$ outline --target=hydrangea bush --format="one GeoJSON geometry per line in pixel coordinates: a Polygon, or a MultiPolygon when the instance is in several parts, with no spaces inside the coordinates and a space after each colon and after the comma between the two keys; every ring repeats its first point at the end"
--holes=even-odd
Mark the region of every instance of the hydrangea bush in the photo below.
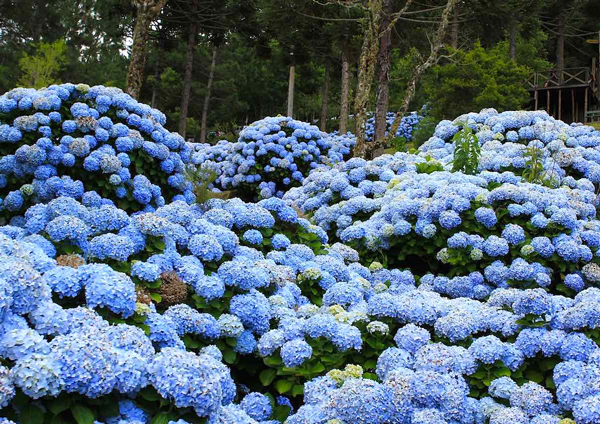
{"type": "Polygon", "coordinates": [[[5,218],[24,211],[31,205],[64,196],[80,199],[87,193],[96,193],[105,198],[114,200],[122,210],[135,211],[164,205],[166,201],[182,199],[192,203],[194,198],[190,185],[183,176],[185,164],[189,162],[192,149],[179,134],[168,132],[163,126],[167,122],[164,114],[136,101],[119,89],[100,86],[90,87],[86,85],[63,84],[39,90],[18,88],[0,96],[0,212],[5,218]]]}
{"type": "MultiPolygon", "coordinates": [[[[225,414],[219,407],[229,405],[236,394],[227,368],[214,360],[235,363],[237,353],[248,354],[256,350],[256,338],[269,329],[272,315],[269,297],[286,296],[299,302],[304,298],[295,284],[295,268],[280,265],[273,259],[266,259],[262,251],[287,252],[282,256],[297,268],[316,256],[312,248],[321,253],[324,234],[306,222],[301,222],[290,208],[277,199],[265,200],[262,206],[245,204],[239,201],[215,202],[206,208],[191,207],[184,202],[176,202],[152,212],[130,215],[105,201],[86,206],[67,196],[31,207],[18,226],[0,227],[2,254],[2,267],[3,319],[0,352],[10,370],[10,387],[17,385],[25,396],[51,403],[62,393],[77,393],[91,399],[103,398],[99,405],[113,401],[118,392],[125,395],[144,391],[135,402],[147,403],[148,412],[158,413],[152,401],[162,398],[181,410],[169,416],[185,416],[191,408],[198,417],[225,414]],[[49,381],[31,382],[32,374],[48,369],[49,381]],[[92,370],[86,368],[86,355],[103,358],[92,370]],[[293,244],[290,239],[302,239],[307,245],[293,244]],[[65,365],[53,362],[62,360],[58,355],[65,355],[65,365]],[[186,384],[177,383],[183,374],[186,384]],[[232,228],[245,236],[239,238],[232,228]],[[138,355],[126,356],[130,350],[138,355]]],[[[100,414],[86,399],[80,399],[87,413],[100,414]]],[[[6,394],[5,407],[16,392],[13,388],[6,394]]],[[[68,404],[53,415],[59,415],[70,408],[68,404]]],[[[317,261],[330,264],[336,257],[317,261]]],[[[74,408],[64,414],[78,414],[74,408]]]]}
{"type": "MultiPolygon", "coordinates": [[[[599,259],[600,231],[594,182],[579,171],[562,167],[570,176],[543,181],[528,181],[532,160],[521,169],[485,169],[473,176],[449,171],[452,147],[431,148],[433,141],[418,154],[397,153],[372,160],[353,159],[330,166],[317,166],[280,200],[276,192],[255,203],[214,199],[197,206],[185,194],[170,203],[131,208],[110,195],[92,189],[78,196],[61,193],[41,201],[31,196],[22,208],[4,211],[11,224],[0,227],[0,359],[0,422],[155,423],[320,423],[459,423],[588,424],[600,422],[600,319],[599,259]],[[311,221],[297,215],[300,208],[311,221]]],[[[188,146],[192,163],[211,169],[225,169],[230,160],[222,147],[188,146]]],[[[458,125],[441,123],[436,134],[450,140],[458,125]]],[[[248,171],[236,169],[230,177],[245,181],[248,171]]],[[[248,142],[239,160],[257,149],[248,142]]],[[[587,129],[579,131],[592,139],[598,135],[587,129]]],[[[353,138],[343,135],[336,143],[342,145],[353,138]]]]}
{"type": "MultiPolygon", "coordinates": [[[[421,110],[420,114],[416,112],[411,112],[401,118],[401,122],[396,133],[395,137],[402,137],[407,141],[411,141],[413,132],[416,127],[426,114],[426,105],[421,110]]],[[[369,142],[373,140],[375,129],[375,117],[370,117],[367,121],[365,132],[366,138],[369,142]]],[[[386,129],[385,134],[388,134],[396,118],[396,113],[392,112],[388,112],[386,116],[386,129]]]]}
{"type": "MultiPolygon", "coordinates": [[[[387,358],[412,376],[422,370],[415,355],[436,353],[434,363],[458,361],[447,347],[466,348],[468,369],[441,371],[462,373],[467,386],[461,391],[466,400],[459,419],[443,404],[415,398],[400,415],[394,410],[379,422],[521,422],[556,422],[572,413],[579,423],[597,421],[599,404],[592,389],[582,388],[583,396],[575,398],[561,371],[574,360],[584,365],[597,352],[600,333],[597,322],[588,311],[596,305],[598,270],[596,209],[599,203],[589,174],[565,166],[548,182],[528,183],[527,172],[532,165],[530,158],[519,168],[500,168],[498,173],[486,170],[486,159],[501,158],[505,148],[497,144],[497,151],[482,158],[480,174],[471,176],[426,168],[436,161],[441,168],[451,169],[453,145],[447,142],[438,150],[430,148],[438,137],[449,141],[460,127],[449,122],[439,124],[434,137],[417,157],[405,154],[385,155],[369,163],[355,158],[331,170],[312,173],[301,188],[290,190],[285,199],[301,208],[330,235],[330,239],[355,247],[364,265],[406,270],[399,289],[391,277],[382,293],[367,299],[367,313],[383,323],[391,335],[399,323],[415,324],[428,330],[407,336],[425,339],[424,352],[411,350],[412,342],[404,341],[407,331],[396,335],[397,347],[391,347],[378,357],[377,368],[388,369],[387,358]],[[480,419],[468,412],[471,399],[491,395],[496,400],[479,408],[480,419]],[[527,387],[529,391],[512,395],[518,387],[527,387]],[[416,301],[413,287],[425,298],[416,301]]],[[[575,150],[591,170],[596,165],[591,148],[585,153],[584,142],[593,144],[600,134],[585,126],[568,126],[539,113],[511,112],[497,115],[508,122],[518,116],[529,117],[520,125],[527,126],[538,116],[546,122],[539,125],[559,129],[572,135],[580,143],[575,150]]],[[[345,421],[343,409],[353,410],[350,404],[335,412],[332,392],[304,407],[306,414],[345,421]]],[[[585,386],[598,379],[585,371],[577,382],[585,386]]],[[[542,137],[547,144],[558,144],[559,131],[542,137]]],[[[361,393],[373,384],[368,380],[351,385],[361,393]]],[[[408,376],[395,386],[414,387],[408,376]]],[[[361,422],[369,422],[374,410],[367,409],[361,422]]],[[[552,157],[543,167],[559,169],[552,157]]],[[[385,385],[386,377],[378,372],[379,381],[385,385]]],[[[344,391],[338,384],[327,387],[344,391]]],[[[437,382],[442,376],[428,376],[437,382]]],[[[400,397],[390,403],[397,406],[400,397]]]]}
{"type": "Polygon", "coordinates": [[[600,144],[600,132],[592,127],[579,124],[568,125],[550,116],[544,111],[527,112],[523,111],[511,111],[499,113],[493,109],[485,109],[478,113],[472,113],[460,116],[453,121],[443,121],[439,123],[432,138],[420,147],[420,151],[449,164],[452,159],[453,148],[452,137],[463,125],[467,125],[473,129],[481,147],[480,170],[501,172],[510,171],[525,178],[529,182],[544,183],[555,186],[565,185],[574,188],[582,184],[600,184],[600,157],[596,149],[600,144]],[[533,165],[537,165],[541,171],[536,175],[532,175],[531,170],[533,165]]]}
{"type": "Polygon", "coordinates": [[[236,143],[221,141],[214,145],[198,145],[191,161],[196,165],[203,166],[216,172],[217,176],[213,184],[219,190],[236,190],[242,194],[247,193],[260,198],[281,197],[289,188],[301,185],[304,179],[313,168],[324,167],[341,161],[348,156],[356,140],[351,136],[331,136],[322,132],[315,126],[286,117],[268,117],[253,123],[242,130],[236,143]]]}

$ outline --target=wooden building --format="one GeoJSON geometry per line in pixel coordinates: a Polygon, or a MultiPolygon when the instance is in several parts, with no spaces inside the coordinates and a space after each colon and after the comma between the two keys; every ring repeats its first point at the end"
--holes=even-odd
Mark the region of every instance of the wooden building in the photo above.
{"type": "Polygon", "coordinates": [[[591,67],[556,69],[544,72],[535,72],[526,82],[526,87],[532,95],[531,106],[533,110],[545,110],[552,116],[568,123],[577,122],[585,123],[600,120],[600,68],[594,57],[591,67]]]}

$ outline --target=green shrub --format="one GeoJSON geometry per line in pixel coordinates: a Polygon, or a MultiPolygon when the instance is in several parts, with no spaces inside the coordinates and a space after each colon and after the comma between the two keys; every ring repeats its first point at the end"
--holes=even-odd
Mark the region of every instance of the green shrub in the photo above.
{"type": "Polygon", "coordinates": [[[510,61],[505,50],[501,45],[488,50],[484,48],[477,42],[471,50],[464,51],[460,50],[455,52],[451,62],[435,66],[430,75],[424,80],[424,87],[430,102],[433,106],[431,114],[439,118],[459,115],[492,106],[499,111],[521,109],[529,99],[529,95],[523,84],[531,72],[528,67],[522,66],[510,61]]]}
{"type": "Polygon", "coordinates": [[[466,174],[472,175],[477,173],[479,163],[480,151],[480,145],[477,137],[471,128],[463,124],[461,129],[454,135],[453,140],[455,144],[453,166],[452,170],[455,172],[460,171],[466,174]]]}
{"type": "Polygon", "coordinates": [[[412,143],[413,141],[414,148],[417,148],[423,144],[431,137],[432,137],[438,122],[438,119],[432,116],[426,116],[420,121],[413,132],[412,143]]]}

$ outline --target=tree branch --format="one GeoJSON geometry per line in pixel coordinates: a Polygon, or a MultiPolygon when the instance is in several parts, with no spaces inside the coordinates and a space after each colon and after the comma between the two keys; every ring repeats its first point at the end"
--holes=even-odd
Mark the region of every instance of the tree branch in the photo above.
{"type": "Polygon", "coordinates": [[[400,124],[401,119],[408,111],[410,103],[414,96],[416,91],[416,85],[422,74],[429,68],[439,61],[439,51],[443,46],[443,42],[448,24],[449,26],[450,15],[459,0],[449,0],[442,14],[442,21],[438,29],[435,37],[431,46],[431,51],[427,60],[414,68],[413,72],[409,80],[402,104],[401,108],[396,114],[394,122],[385,139],[370,148],[370,150],[377,149],[394,138],[400,124]]]}

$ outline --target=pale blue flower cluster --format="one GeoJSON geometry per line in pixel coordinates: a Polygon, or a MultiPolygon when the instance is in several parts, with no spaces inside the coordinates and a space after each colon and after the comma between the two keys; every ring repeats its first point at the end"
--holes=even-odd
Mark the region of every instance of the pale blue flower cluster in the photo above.
{"type": "MultiPolygon", "coordinates": [[[[406,405],[401,416],[370,412],[370,405],[360,403],[366,415],[354,414],[355,422],[416,422],[558,423],[568,413],[579,422],[595,422],[600,411],[597,392],[586,381],[597,380],[598,330],[597,310],[600,292],[595,287],[600,278],[596,183],[582,168],[552,163],[578,151],[591,169],[598,164],[593,150],[600,141],[600,134],[589,127],[565,125],[540,112],[497,112],[489,110],[440,123],[434,136],[417,155],[398,153],[368,161],[353,158],[328,170],[315,170],[299,188],[290,189],[283,199],[311,215],[310,219],[328,232],[331,241],[339,240],[359,251],[361,262],[375,270],[382,266],[372,261],[383,258],[388,267],[413,271],[381,270],[362,275],[370,284],[354,285],[343,282],[324,287],[323,304],[346,308],[333,313],[339,320],[356,323],[362,320],[347,317],[361,312],[365,321],[377,323],[381,335],[389,331],[390,320],[404,325],[394,338],[399,347],[389,349],[380,355],[376,370],[382,385],[398,366],[414,374],[421,367],[431,372],[463,374],[463,378],[478,378],[477,369],[504,369],[500,375],[525,372],[539,361],[557,363],[554,376],[558,390],[555,396],[546,382],[518,385],[508,377],[493,381],[488,392],[492,396],[458,408],[456,417],[445,408],[461,403],[454,397],[452,402],[420,404],[421,396],[411,403],[410,398],[419,390],[408,381],[399,385],[408,391],[392,405],[406,405]],[[481,172],[473,176],[452,172],[423,172],[420,165],[436,161],[448,170],[453,150],[451,139],[465,120],[477,132],[483,151],[481,172]],[[503,133],[512,144],[539,139],[546,172],[553,184],[527,183],[520,175],[529,158],[519,166],[487,167],[486,158],[501,160],[513,148],[497,134],[486,139],[485,127],[493,122],[495,133],[503,133]],[[559,387],[572,373],[566,371],[562,380],[556,375],[572,363],[579,369],[590,366],[590,377],[559,387]],[[486,155],[486,143],[496,143],[497,149],[486,155]],[[430,343],[432,337],[446,344],[430,343]]],[[[318,399],[309,390],[318,380],[306,385],[305,405],[289,420],[293,422],[346,420],[345,411],[352,409],[352,396],[338,397],[345,384],[318,386],[328,394],[318,399]]],[[[376,408],[387,412],[384,395],[376,408]]],[[[371,380],[360,380],[362,392],[371,380]]]]}
{"type": "Polygon", "coordinates": [[[572,188],[580,188],[600,183],[600,158],[596,149],[600,144],[600,132],[591,127],[578,124],[569,125],[548,115],[545,111],[510,111],[499,113],[493,109],[485,109],[478,113],[471,113],[460,116],[453,121],[443,121],[439,123],[432,138],[421,147],[420,151],[448,164],[452,159],[454,148],[451,138],[462,125],[467,125],[474,130],[481,146],[480,170],[500,172],[509,171],[519,175],[529,166],[533,151],[537,152],[539,163],[543,168],[542,179],[557,185],[567,185],[572,188]]]}
{"type": "MultiPolygon", "coordinates": [[[[415,112],[411,112],[407,115],[403,116],[396,132],[396,137],[403,137],[408,141],[412,141],[412,135],[416,127],[426,114],[426,107],[424,106],[419,113],[415,112]]],[[[371,116],[367,121],[365,132],[368,141],[372,141],[375,130],[375,118],[371,116]]],[[[392,112],[388,112],[386,116],[386,127],[385,134],[387,135],[396,118],[396,113],[392,112]]]]}
{"type": "MultiPolygon", "coordinates": [[[[91,259],[102,261],[124,261],[137,259],[148,247],[148,239],[162,239],[165,246],[164,252],[158,252],[142,262],[135,262],[132,267],[132,275],[144,281],[155,281],[161,273],[176,269],[189,284],[200,282],[195,278],[198,273],[202,274],[202,263],[219,262],[223,257],[248,256],[249,252],[259,252],[241,245],[241,240],[257,248],[263,241],[262,231],[270,230],[278,249],[290,246],[290,241],[285,235],[273,232],[272,228],[280,223],[301,226],[308,233],[326,243],[327,237],[323,230],[298,217],[295,211],[278,199],[270,199],[258,204],[247,204],[237,199],[225,201],[213,201],[203,209],[196,205],[192,206],[183,201],[177,201],[151,212],[142,212],[129,215],[115,206],[109,201],[88,202],[84,199],[83,204],[69,197],[60,197],[45,204],[39,204],[29,209],[17,226],[5,227],[5,231],[16,231],[19,237],[29,237],[33,243],[50,250],[47,239],[55,243],[66,242],[70,243],[91,259]],[[242,240],[233,230],[244,230],[242,240]]],[[[72,292],[77,285],[72,279],[56,275],[56,284],[64,287],[65,292],[72,292]]]]}
{"type": "Polygon", "coordinates": [[[411,265],[396,261],[396,246],[404,246],[405,251],[414,246],[414,255],[420,254],[416,246],[429,246],[430,270],[444,270],[446,265],[472,263],[468,273],[450,278],[440,274],[432,283],[435,290],[453,297],[485,298],[495,287],[507,287],[512,284],[547,287],[562,283],[557,279],[561,263],[568,262],[572,275],[564,282],[576,292],[595,283],[597,273],[591,263],[596,262],[600,227],[595,219],[597,199],[592,189],[566,187],[552,188],[521,182],[511,173],[499,174],[485,171],[475,177],[447,171],[421,175],[414,170],[419,158],[397,153],[393,156],[384,156],[372,162],[353,159],[334,169],[311,174],[302,188],[291,190],[284,199],[312,214],[312,220],[329,233],[330,237],[360,249],[366,261],[370,252],[388,251],[393,265],[401,267],[411,265]],[[378,183],[382,184],[382,194],[365,193],[360,187],[364,183],[371,189],[378,183]],[[377,175],[387,181],[371,181],[367,175],[377,175]],[[356,170],[362,170],[361,176],[354,177],[356,170]],[[432,267],[431,261],[438,264],[432,267]]]}
{"type": "MultiPolygon", "coordinates": [[[[10,363],[10,370],[4,367],[0,368],[0,399],[4,408],[19,388],[29,398],[55,397],[62,393],[75,393],[90,398],[97,398],[112,393],[120,393],[123,397],[120,407],[121,417],[147,422],[149,415],[126,399],[125,395],[133,395],[151,384],[162,396],[180,407],[191,406],[200,417],[209,416],[234,400],[235,386],[225,365],[207,354],[197,354],[173,347],[157,351],[142,329],[126,324],[111,324],[92,309],[86,307],[64,308],[52,301],[52,287],[46,278],[53,270],[62,269],[36,245],[11,239],[0,234],[0,255],[3,308],[0,317],[0,355],[4,363],[10,363]]],[[[111,276],[106,265],[85,265],[73,270],[85,280],[86,296],[94,298],[97,292],[89,287],[90,279],[105,280],[111,276]]],[[[168,310],[164,317],[180,323],[184,312],[168,310]]],[[[196,328],[189,321],[184,331],[199,331],[206,323],[194,321],[196,328]]],[[[108,281],[105,287],[117,289],[120,284],[108,281]]],[[[119,294],[124,302],[127,295],[119,294]]],[[[203,317],[193,318],[202,321],[203,317]]]]}
{"type": "Polygon", "coordinates": [[[316,126],[286,117],[267,117],[248,126],[240,132],[238,141],[234,143],[222,141],[214,145],[197,145],[192,156],[192,163],[211,170],[218,175],[212,185],[218,190],[249,190],[260,198],[281,197],[289,188],[301,185],[311,170],[341,161],[348,156],[355,142],[354,136],[331,136],[320,131],[316,126]]]}
{"type": "Polygon", "coordinates": [[[145,408],[152,398],[171,411],[170,421],[183,424],[193,414],[209,423],[273,424],[285,405],[293,412],[286,423],[495,423],[554,424],[568,416],[583,424],[600,422],[600,288],[600,222],[596,220],[596,132],[581,126],[567,126],[540,113],[482,111],[438,124],[435,134],[419,154],[397,153],[367,161],[357,158],[343,161],[355,141],[351,135],[324,135],[312,126],[286,118],[267,118],[244,129],[237,143],[193,147],[163,130],[164,117],[113,89],[65,85],[37,91],[20,89],[0,97],[0,117],[11,116],[11,122],[0,127],[0,143],[14,143],[15,153],[0,158],[0,169],[18,170],[50,185],[55,177],[66,184],[42,200],[36,183],[13,189],[2,202],[9,225],[0,227],[0,408],[19,402],[22,394],[44,405],[56,396],[76,394],[78,404],[110,395],[119,401],[118,414],[105,423],[147,423],[153,419],[145,408]],[[258,189],[259,203],[214,199],[196,206],[181,168],[189,162],[217,172],[214,188],[258,189]],[[474,176],[448,171],[459,121],[473,127],[484,149],[481,171],[474,176]],[[83,170],[107,187],[131,190],[121,198],[54,174],[50,160],[54,137],[45,127],[62,130],[61,167],[83,170]],[[512,156],[512,144],[539,146],[552,184],[527,183],[520,175],[527,164],[512,156]],[[486,166],[491,153],[514,159],[508,167],[486,166]],[[298,396],[303,383],[303,400],[272,399],[277,392],[298,396]],[[146,162],[159,161],[161,170],[143,176],[146,162]],[[166,204],[164,190],[172,190],[176,199],[166,204]],[[120,123],[103,116],[114,109],[120,123]],[[28,143],[35,130],[43,137],[28,143]],[[364,369],[350,365],[361,358],[364,369]],[[309,216],[300,218],[296,206],[309,216]]]}
{"type": "Polygon", "coordinates": [[[165,129],[166,118],[163,113],[137,101],[119,89],[113,87],[61,84],[38,90],[18,88],[0,96],[0,143],[5,153],[0,159],[0,186],[5,194],[0,197],[0,210],[14,214],[33,204],[64,196],[80,199],[91,191],[99,192],[102,196],[118,202],[123,209],[132,211],[160,206],[174,198],[193,202],[192,185],[182,177],[194,148],[180,136],[165,129]],[[165,180],[169,183],[162,187],[156,184],[165,180]]]}

